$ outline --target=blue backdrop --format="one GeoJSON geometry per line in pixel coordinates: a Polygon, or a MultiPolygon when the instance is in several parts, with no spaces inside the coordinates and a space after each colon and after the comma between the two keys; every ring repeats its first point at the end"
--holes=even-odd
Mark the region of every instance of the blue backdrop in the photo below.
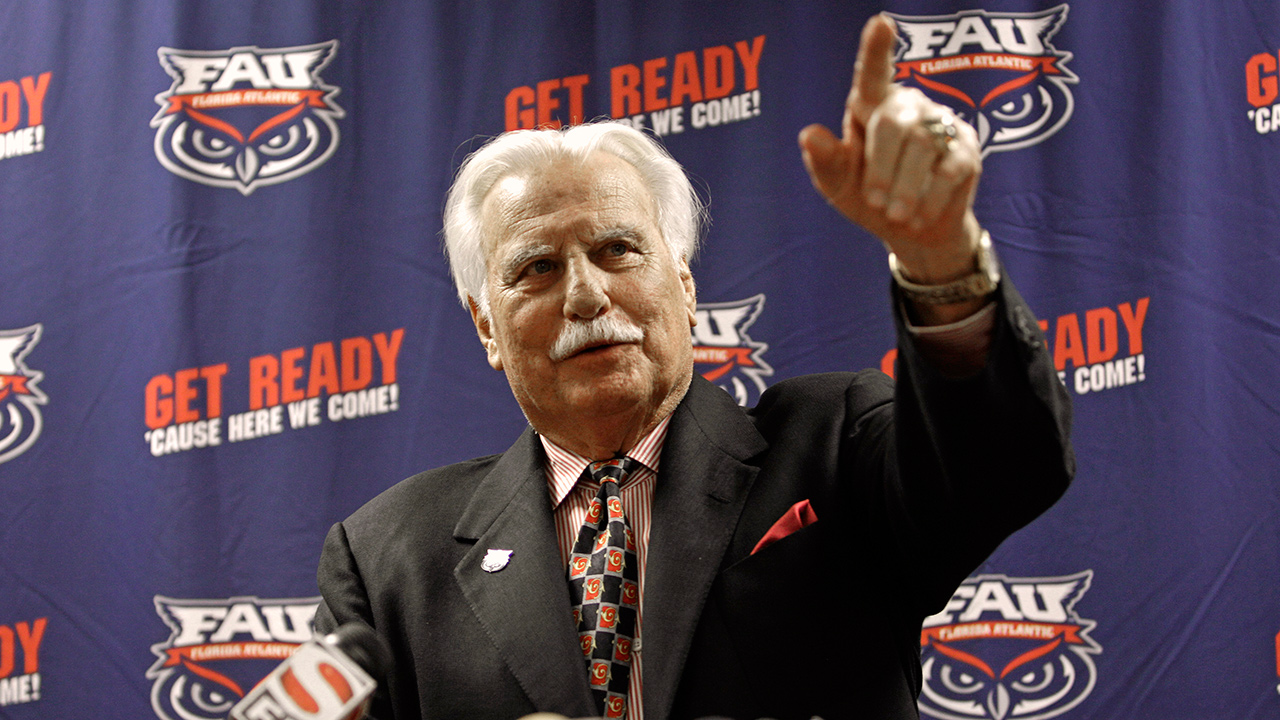
{"type": "Polygon", "coordinates": [[[953,107],[981,130],[987,155],[977,212],[1040,321],[1076,409],[1077,482],[1060,504],[1005,544],[925,626],[923,715],[934,718],[1273,718],[1280,712],[1280,481],[1280,400],[1273,377],[1280,362],[1280,6],[1267,0],[1096,3],[907,1],[891,2],[248,2],[0,0],[0,717],[216,718],[307,633],[317,594],[314,571],[325,529],[386,487],[421,469],[505,449],[524,424],[503,377],[488,368],[467,313],[458,306],[438,242],[442,198],[459,161],[484,138],[510,128],[615,116],[657,132],[709,199],[713,222],[695,270],[701,303],[696,368],[749,405],[769,383],[807,372],[893,365],[885,257],[879,244],[839,219],[808,186],[794,137],[810,121],[838,125],[862,23],[883,9],[900,21],[899,78],[953,107]]]}

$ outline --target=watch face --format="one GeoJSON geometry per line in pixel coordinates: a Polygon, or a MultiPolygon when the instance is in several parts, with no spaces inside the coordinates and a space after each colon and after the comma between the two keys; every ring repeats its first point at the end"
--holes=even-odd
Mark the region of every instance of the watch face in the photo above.
{"type": "Polygon", "coordinates": [[[892,252],[889,256],[889,262],[891,274],[903,297],[914,302],[922,304],[948,304],[983,297],[992,293],[998,285],[1000,274],[999,268],[989,234],[984,230],[979,242],[977,267],[972,274],[943,285],[923,285],[911,282],[904,277],[896,257],[892,252]]]}

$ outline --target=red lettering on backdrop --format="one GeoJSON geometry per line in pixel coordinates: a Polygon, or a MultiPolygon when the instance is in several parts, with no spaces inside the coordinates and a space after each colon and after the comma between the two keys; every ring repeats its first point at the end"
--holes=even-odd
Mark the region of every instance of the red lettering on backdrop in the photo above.
{"type": "Polygon", "coordinates": [[[20,93],[17,83],[10,81],[0,82],[0,133],[8,132],[17,127],[19,121],[20,101],[20,93]]]}
{"type": "Polygon", "coordinates": [[[396,382],[396,364],[404,333],[404,328],[394,330],[389,340],[385,333],[377,333],[372,337],[382,366],[382,385],[388,385],[396,382]]]}
{"type": "Polygon", "coordinates": [[[1280,94],[1277,76],[1277,58],[1269,53],[1263,53],[1251,57],[1246,63],[1246,75],[1247,97],[1249,103],[1255,107],[1261,107],[1271,104],[1280,94]]]}
{"type": "Polygon", "coordinates": [[[512,89],[505,98],[505,130],[510,131],[518,129],[532,129],[535,125],[535,111],[533,107],[535,100],[535,94],[532,88],[528,86],[523,86],[512,89]]]}
{"type": "Polygon", "coordinates": [[[744,90],[749,91],[758,89],[758,66],[766,36],[762,35],[755,37],[749,47],[745,40],[735,43],[735,48],[742,62],[744,75],[744,90]]]}
{"type": "Polygon", "coordinates": [[[703,49],[704,68],[705,98],[711,100],[728,96],[735,86],[734,59],[734,51],[727,46],[722,45],[703,49]]]}
{"type": "Polygon", "coordinates": [[[38,76],[33,83],[33,77],[23,77],[20,82],[27,104],[28,115],[27,126],[31,127],[43,124],[42,110],[43,102],[52,73],[46,71],[38,76]]]}
{"type": "Polygon", "coordinates": [[[27,128],[43,124],[43,104],[52,73],[45,72],[37,76],[25,76],[17,82],[9,80],[0,83],[0,133],[8,132],[19,126],[22,104],[24,97],[26,101],[27,128]]]}
{"type": "Polygon", "coordinates": [[[537,115],[537,126],[555,129],[562,125],[558,120],[552,120],[552,111],[560,105],[559,101],[551,96],[551,92],[560,87],[560,81],[556,79],[539,82],[536,87],[537,115]]]}
{"type": "Polygon", "coordinates": [[[173,401],[171,397],[174,387],[172,378],[166,374],[162,374],[152,377],[145,389],[145,424],[153,430],[167,425],[173,420],[173,401]]]}
{"type": "Polygon", "coordinates": [[[221,417],[221,379],[227,372],[229,366],[225,363],[208,366],[201,369],[200,374],[206,383],[206,418],[212,418],[221,417]]]}
{"type": "Polygon", "coordinates": [[[1047,639],[1059,636],[1068,643],[1083,644],[1083,639],[1079,636],[1080,626],[1071,624],[1012,621],[989,621],[925,628],[921,632],[921,646],[927,645],[930,640],[946,642],[958,639],[977,639],[995,637],[1003,637],[1047,639]]]}
{"type": "MultiPolygon", "coordinates": [[[[749,40],[737,41],[733,47],[722,45],[702,49],[702,68],[698,64],[698,54],[692,50],[675,54],[672,68],[668,76],[669,59],[665,57],[651,58],[640,63],[615,66],[610,71],[610,115],[615,118],[659,110],[692,102],[722,98],[731,94],[736,86],[735,53],[742,66],[744,87],[748,92],[759,87],[759,63],[766,37],[761,35],[749,40]]],[[[568,124],[581,123],[585,116],[583,88],[589,83],[589,75],[581,74],[558,79],[552,79],[511,89],[503,100],[506,130],[538,127],[559,128],[563,124],[557,110],[568,104],[568,124]]]]}
{"type": "Polygon", "coordinates": [[[1118,343],[1117,320],[1116,312],[1108,307],[1103,307],[1090,310],[1086,312],[1086,328],[1088,363],[1092,364],[1109,360],[1117,354],[1119,347],[1118,343]]]}
{"type": "Polygon", "coordinates": [[[4,625],[0,625],[0,678],[8,677],[12,673],[15,663],[15,654],[16,647],[14,631],[9,627],[4,625]]]}
{"type": "Polygon", "coordinates": [[[1120,316],[1126,327],[1129,339],[1129,355],[1137,355],[1143,353],[1142,329],[1149,305],[1150,297],[1145,297],[1138,300],[1136,311],[1127,301],[1119,306],[1120,316]]]}
{"type": "Polygon", "coordinates": [[[48,618],[38,618],[33,623],[19,622],[12,627],[0,624],[0,678],[5,678],[11,675],[17,667],[16,659],[17,649],[20,645],[23,652],[22,674],[31,674],[39,671],[39,651],[48,618]],[[17,631],[15,635],[14,627],[17,631]]]}
{"type": "MultiPolygon", "coordinates": [[[[373,381],[374,351],[381,366],[382,385],[396,383],[398,354],[403,344],[404,327],[388,333],[375,333],[372,338],[354,337],[341,341],[342,365],[340,369],[333,341],[318,343],[312,347],[310,365],[306,367],[306,348],[298,347],[282,351],[279,355],[266,354],[249,358],[249,410],[256,410],[319,396],[322,391],[331,394],[366,388],[373,381]],[[300,385],[306,376],[305,392],[300,385]]],[[[144,422],[149,429],[158,429],[174,423],[186,423],[205,418],[216,418],[222,415],[222,381],[229,371],[227,362],[203,367],[182,369],[172,374],[159,374],[149,379],[144,392],[144,422]]],[[[25,378],[3,376],[5,390],[24,391],[25,378]]]]}
{"type": "Polygon", "coordinates": [[[569,124],[579,124],[583,122],[584,116],[583,89],[589,82],[589,75],[583,74],[563,78],[561,82],[563,87],[568,91],[569,109],[569,124]]]}
{"type": "Polygon", "coordinates": [[[355,337],[346,339],[341,342],[341,392],[346,392],[363,389],[369,385],[372,379],[372,346],[369,340],[363,337],[355,337]]]}
{"type": "Polygon", "coordinates": [[[1085,352],[1078,317],[1074,312],[1059,317],[1057,321],[1057,331],[1054,343],[1055,368],[1060,371],[1065,369],[1066,362],[1069,358],[1075,367],[1085,366],[1085,352]]]}
{"type": "Polygon", "coordinates": [[[1064,71],[1056,64],[1060,58],[1043,56],[1031,57],[1021,55],[994,53],[974,53],[941,58],[896,62],[897,73],[894,79],[899,80],[909,77],[913,72],[923,75],[936,75],[958,70],[967,70],[975,68],[990,68],[1010,70],[1019,70],[1033,74],[1039,72],[1051,75],[1061,75],[1064,71]]]}
{"type": "Polygon", "coordinates": [[[703,100],[702,86],[697,64],[696,54],[691,51],[679,53],[675,56],[673,70],[670,103],[674,106],[678,106],[688,102],[699,102],[703,100]]]}
{"type": "Polygon", "coordinates": [[[332,342],[317,343],[313,349],[307,393],[307,398],[318,397],[322,388],[328,395],[336,394],[340,391],[340,387],[334,346],[332,342]]]}
{"type": "Polygon", "coordinates": [[[191,381],[198,377],[198,369],[192,368],[179,371],[175,373],[175,382],[174,399],[175,405],[174,420],[178,423],[192,422],[199,419],[199,413],[190,407],[190,402],[197,398],[198,392],[195,388],[191,386],[191,381]]]}
{"type": "Polygon", "coordinates": [[[322,90],[274,90],[268,91],[246,90],[177,95],[168,97],[169,106],[166,110],[168,115],[184,110],[205,109],[212,107],[266,106],[277,106],[296,105],[323,108],[327,107],[322,90]]]}
{"type": "Polygon", "coordinates": [[[555,111],[563,105],[561,95],[567,99],[568,113],[568,124],[579,124],[584,118],[583,88],[589,83],[589,75],[581,74],[558,79],[546,80],[536,83],[536,90],[528,86],[520,86],[509,91],[504,102],[506,130],[529,129],[536,127],[559,128],[563,124],[555,111]]]}
{"type": "Polygon", "coordinates": [[[611,69],[611,116],[616,118],[641,112],[641,98],[639,89],[640,79],[640,70],[634,63],[615,67],[611,69]]]}
{"type": "Polygon", "coordinates": [[[303,376],[303,369],[297,364],[306,355],[303,346],[283,351],[280,356],[281,366],[281,389],[280,393],[281,401],[286,403],[300,401],[306,397],[304,391],[298,388],[296,384],[303,376]]]}
{"type": "Polygon", "coordinates": [[[47,617],[37,618],[31,625],[25,622],[17,622],[16,627],[19,641],[23,649],[24,657],[23,668],[24,674],[31,674],[39,671],[39,649],[47,624],[47,617]]]}
{"type": "Polygon", "coordinates": [[[272,642],[248,642],[246,643],[215,643],[186,646],[166,649],[167,657],[164,667],[178,666],[184,659],[194,662],[203,662],[212,658],[219,660],[262,659],[286,659],[297,650],[298,643],[272,642]]]}
{"type": "Polygon", "coordinates": [[[667,84],[665,78],[658,74],[659,70],[666,67],[667,59],[663,57],[645,61],[643,65],[644,83],[644,111],[648,112],[667,108],[669,103],[666,98],[659,97],[658,91],[667,84]]]}
{"type": "Polygon", "coordinates": [[[228,368],[226,363],[202,367],[179,370],[172,376],[165,374],[156,375],[148,381],[144,392],[145,404],[144,419],[147,426],[152,429],[164,427],[174,422],[183,423],[201,419],[201,413],[193,404],[200,396],[197,378],[204,381],[204,418],[221,417],[221,380],[228,368]]]}
{"type": "Polygon", "coordinates": [[[279,404],[279,387],[277,381],[279,370],[279,360],[273,355],[267,354],[251,358],[249,362],[249,406],[251,410],[255,410],[274,406],[279,404]]]}
{"type": "MultiPolygon", "coordinates": [[[[1044,335],[1054,337],[1052,348],[1055,366],[1058,371],[1064,370],[1068,359],[1076,368],[1108,361],[1119,354],[1117,312],[1108,306],[1086,311],[1083,333],[1078,313],[1069,313],[1058,317],[1051,332],[1049,320],[1039,320],[1038,324],[1044,335]]],[[[1145,296],[1134,303],[1125,302],[1118,305],[1118,318],[1127,331],[1129,357],[1143,354],[1143,327],[1151,299],[1145,296]]],[[[881,359],[881,370],[892,377],[897,354],[897,349],[890,349],[881,359]]]]}

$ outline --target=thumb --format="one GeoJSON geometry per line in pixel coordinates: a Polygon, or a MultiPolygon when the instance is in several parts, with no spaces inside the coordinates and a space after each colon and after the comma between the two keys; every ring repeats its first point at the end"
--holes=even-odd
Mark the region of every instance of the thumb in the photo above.
{"type": "Polygon", "coordinates": [[[862,138],[856,133],[841,141],[827,128],[819,123],[805,127],[800,133],[798,139],[803,161],[815,188],[826,197],[829,202],[836,202],[836,197],[860,188],[861,176],[862,138]]]}

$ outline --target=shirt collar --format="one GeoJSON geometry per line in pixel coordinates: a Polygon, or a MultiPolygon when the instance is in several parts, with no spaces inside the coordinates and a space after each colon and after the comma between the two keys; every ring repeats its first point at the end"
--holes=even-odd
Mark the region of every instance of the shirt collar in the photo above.
{"type": "MultiPolygon", "coordinates": [[[[584,471],[593,460],[563,448],[539,433],[538,436],[544,448],[547,460],[545,467],[548,486],[553,508],[558,507],[578,482],[584,471]]],[[[624,454],[635,460],[654,473],[658,472],[661,454],[671,416],[668,415],[633,447],[624,454]]]]}

